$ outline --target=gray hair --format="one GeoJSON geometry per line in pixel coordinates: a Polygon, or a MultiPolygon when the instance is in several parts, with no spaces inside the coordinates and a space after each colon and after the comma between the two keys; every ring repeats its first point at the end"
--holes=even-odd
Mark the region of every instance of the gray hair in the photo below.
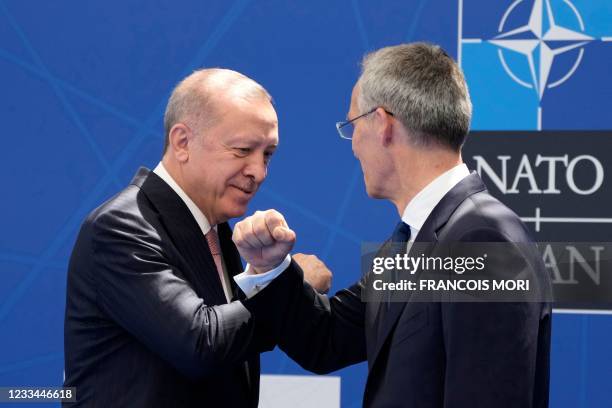
{"type": "Polygon", "coordinates": [[[469,130],[472,111],[472,106],[463,74],[453,59],[439,46],[425,43],[414,43],[382,48],[365,56],[362,62],[362,72],[358,82],[360,87],[358,106],[362,113],[380,106],[392,113],[411,133],[410,141],[413,145],[425,147],[433,144],[449,147],[455,151],[460,151],[469,130]]]}
{"type": "Polygon", "coordinates": [[[163,153],[167,151],[169,144],[169,137],[170,131],[175,124],[185,122],[199,132],[208,129],[217,123],[222,116],[223,112],[219,112],[215,102],[221,97],[235,97],[250,100],[261,98],[272,102],[272,98],[265,88],[250,78],[233,70],[218,68],[196,70],[176,85],[169,99],[164,116],[165,139],[163,153]]]}

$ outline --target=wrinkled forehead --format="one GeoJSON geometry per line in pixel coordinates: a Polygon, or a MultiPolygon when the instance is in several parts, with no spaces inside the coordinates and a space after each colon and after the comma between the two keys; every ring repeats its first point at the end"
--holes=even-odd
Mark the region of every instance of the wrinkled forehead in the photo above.
{"type": "Polygon", "coordinates": [[[274,145],[278,144],[278,120],[276,112],[269,100],[261,98],[256,99],[230,98],[225,97],[219,102],[220,122],[217,130],[225,134],[220,137],[231,139],[233,141],[247,141],[254,144],[265,145],[274,145]]]}
{"type": "Polygon", "coordinates": [[[251,98],[245,98],[241,96],[228,95],[227,100],[232,109],[239,112],[249,120],[250,122],[270,129],[278,127],[278,119],[276,111],[270,100],[268,98],[260,96],[251,98]]]}

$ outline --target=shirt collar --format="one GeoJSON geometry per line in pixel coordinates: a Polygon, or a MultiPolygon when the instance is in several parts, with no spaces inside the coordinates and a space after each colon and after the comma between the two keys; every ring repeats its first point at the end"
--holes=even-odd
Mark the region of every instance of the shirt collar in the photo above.
{"type": "Polygon", "coordinates": [[[418,193],[413,198],[408,204],[403,213],[401,220],[417,231],[420,230],[434,208],[449,191],[464,178],[470,174],[466,165],[463,163],[454,167],[437,177],[418,193]]]}
{"type": "Polygon", "coordinates": [[[195,219],[203,234],[205,235],[211,230],[211,226],[205,215],[203,213],[171,176],[165,168],[161,161],[153,171],[156,174],[163,180],[173,189],[186,205],[195,219]]]}

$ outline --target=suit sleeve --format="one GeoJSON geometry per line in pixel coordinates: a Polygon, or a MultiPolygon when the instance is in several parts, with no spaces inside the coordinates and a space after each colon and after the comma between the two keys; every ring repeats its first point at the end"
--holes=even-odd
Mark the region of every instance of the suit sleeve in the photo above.
{"type": "Polygon", "coordinates": [[[318,374],[324,374],[366,360],[366,351],[364,324],[365,305],[361,300],[362,281],[340,291],[330,298],[324,295],[319,294],[303,280],[303,272],[293,260],[289,267],[283,274],[300,276],[300,278],[290,290],[293,295],[289,304],[279,340],[279,347],[291,358],[304,368],[318,374]]]}
{"type": "MultiPolygon", "coordinates": [[[[444,408],[479,407],[490,407],[505,408],[533,406],[534,384],[538,348],[539,326],[544,303],[532,301],[518,301],[514,302],[441,302],[444,343],[446,355],[446,368],[444,394],[444,408]]],[[[506,252],[488,258],[487,265],[493,276],[508,276],[513,274],[512,270],[537,276],[533,266],[537,261],[522,251],[519,246],[507,242],[503,245],[506,252]]],[[[504,237],[490,231],[477,231],[461,240],[465,242],[504,242],[504,237]]]]}
{"type": "Polygon", "coordinates": [[[99,308],[114,321],[185,375],[194,378],[210,375],[218,370],[229,369],[256,353],[273,349],[279,331],[280,311],[265,299],[270,296],[282,302],[285,295],[281,289],[285,282],[280,278],[255,297],[243,302],[238,301],[218,306],[208,306],[182,277],[181,271],[171,264],[161,249],[161,240],[154,229],[143,220],[131,215],[113,216],[106,214],[95,220],[93,227],[92,272],[99,308]]]}

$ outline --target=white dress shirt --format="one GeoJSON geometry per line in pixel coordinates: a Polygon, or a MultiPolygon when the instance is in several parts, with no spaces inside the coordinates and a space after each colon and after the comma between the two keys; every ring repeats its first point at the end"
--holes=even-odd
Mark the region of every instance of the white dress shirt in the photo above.
{"type": "Polygon", "coordinates": [[[283,261],[275,268],[265,273],[257,274],[251,268],[250,264],[247,264],[246,270],[242,273],[234,276],[234,280],[236,283],[246,295],[247,297],[251,297],[263,289],[273,280],[283,272],[289,265],[291,261],[290,255],[287,255],[283,261]]]}
{"type": "Polygon", "coordinates": [[[410,226],[411,234],[409,242],[409,247],[416,238],[423,225],[435,207],[450,190],[461,181],[470,174],[466,165],[462,163],[450,169],[436,178],[418,193],[413,198],[407,205],[401,217],[402,221],[410,226]]]}

